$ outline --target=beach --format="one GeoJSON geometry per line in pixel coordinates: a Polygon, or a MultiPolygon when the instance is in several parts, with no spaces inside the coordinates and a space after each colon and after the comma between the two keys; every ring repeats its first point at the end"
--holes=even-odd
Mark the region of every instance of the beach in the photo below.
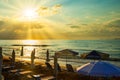
{"type": "MultiPolygon", "coordinates": [[[[52,75],[52,78],[54,74],[54,70],[52,71],[48,69],[47,68],[45,64],[45,60],[39,59],[40,60],[35,60],[35,65],[34,69],[31,69],[31,65],[30,61],[31,62],[30,60],[26,60],[22,59],[22,61],[20,58],[16,58],[16,60],[15,67],[10,70],[14,70],[19,69],[17,70],[23,69],[24,72],[25,71],[31,71],[30,73],[26,74],[21,74],[17,75],[16,72],[10,73],[10,72],[6,70],[2,72],[3,76],[4,76],[5,80],[17,80],[15,79],[20,80],[33,80],[34,78],[30,76],[33,75],[41,75],[41,80],[55,80],[53,79],[46,79],[47,77],[51,77],[52,75]]],[[[99,78],[97,77],[92,77],[88,76],[80,75],[75,72],[70,72],[66,71],[65,65],[62,65],[64,66],[60,66],[62,67],[62,71],[60,72],[58,72],[57,76],[57,80],[62,80],[60,79],[65,80],[95,80],[93,79],[100,80],[106,80],[104,77],[99,78]]],[[[8,57],[4,57],[3,60],[3,65],[9,66],[10,65],[10,61],[8,57]]],[[[111,77],[111,78],[107,80],[118,80],[120,79],[120,77],[111,77]]],[[[54,67],[53,63],[52,66],[53,67],[54,67]]],[[[18,72],[22,72],[22,70],[20,71],[18,72]]]]}
{"type": "MultiPolygon", "coordinates": [[[[118,39],[117,42],[113,40],[107,41],[109,42],[105,41],[96,40],[94,44],[92,43],[91,45],[91,41],[86,41],[86,43],[83,44],[84,41],[75,40],[71,41],[72,40],[64,41],[41,41],[45,43],[42,43],[39,41],[37,41],[41,43],[38,44],[34,44],[30,45],[23,43],[18,43],[18,40],[10,41],[12,40],[7,40],[5,41],[3,40],[4,43],[0,43],[2,47],[3,48],[2,53],[4,57],[3,61],[3,65],[8,66],[12,65],[11,64],[9,56],[10,57],[12,57],[12,52],[14,49],[15,53],[15,57],[16,55],[15,62],[15,67],[12,69],[22,69],[22,71],[20,70],[19,72],[27,71],[28,73],[21,77],[15,74],[18,74],[16,73],[9,73],[9,70],[2,73],[4,77],[7,80],[16,80],[17,77],[17,79],[20,80],[31,80],[35,78],[31,75],[40,76],[41,74],[41,80],[43,80],[47,77],[48,79],[49,77],[54,78],[54,70],[53,70],[49,70],[46,65],[45,63],[46,61],[46,53],[48,49],[49,51],[49,53],[50,63],[48,59],[48,61],[52,66],[53,69],[54,69],[54,56],[55,52],[66,49],[69,49],[75,51],[79,53],[76,57],[69,57],[63,56],[65,57],[60,57],[58,58],[58,62],[60,66],[62,69],[62,71],[57,73],[57,79],[60,80],[94,80],[95,78],[98,80],[98,77],[93,77],[77,74],[79,73],[73,72],[68,72],[66,68],[66,64],[71,64],[74,69],[75,72],[77,68],[87,63],[97,61],[99,60],[84,59],[80,58],[80,54],[84,53],[85,52],[89,52],[93,50],[93,49],[99,51],[104,52],[110,54],[110,58],[102,60],[100,61],[108,62],[116,66],[120,67],[119,61],[120,63],[119,54],[119,45],[116,43],[120,41],[118,39]],[[32,58],[36,58],[34,60],[34,69],[31,69],[31,54],[34,49],[35,49],[35,56],[32,58]],[[107,46],[104,46],[106,44],[101,45],[99,44],[106,42],[107,46]],[[24,53],[21,57],[21,52],[23,46],[23,53],[24,53]],[[113,47],[109,46],[112,45],[113,45],[113,47]],[[80,44],[81,42],[82,44],[82,45],[80,44]],[[102,48],[103,45],[104,47],[102,48]],[[10,74],[12,75],[7,75],[10,74]],[[87,43],[87,46],[86,44],[87,43]]],[[[119,78],[113,77],[107,80],[119,80],[119,78]]],[[[105,80],[104,77],[101,77],[100,80],[105,80]]]]}
{"type": "Polygon", "coordinates": [[[120,22],[120,0],[0,0],[0,80],[120,80],[120,22]]]}

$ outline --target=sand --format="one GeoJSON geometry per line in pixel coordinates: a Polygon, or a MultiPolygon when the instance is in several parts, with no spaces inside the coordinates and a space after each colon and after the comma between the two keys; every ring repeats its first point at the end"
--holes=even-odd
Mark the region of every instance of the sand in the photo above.
{"type": "MultiPolygon", "coordinates": [[[[46,77],[52,76],[54,75],[54,71],[53,70],[49,70],[47,67],[46,69],[45,60],[37,59],[35,60],[35,64],[34,68],[31,68],[30,59],[28,59],[16,58],[15,65],[14,67],[9,70],[9,69],[5,71],[2,72],[3,76],[4,76],[5,80],[34,80],[32,76],[30,75],[40,75],[41,79],[41,80],[45,80],[46,77]],[[11,73],[10,71],[11,69],[15,70],[16,69],[18,70],[19,69],[18,73],[19,72],[26,73],[28,74],[19,74],[16,72],[14,73],[15,72],[11,73]],[[21,68],[23,70],[20,70],[21,68]]],[[[64,69],[60,72],[58,72],[57,79],[58,80],[105,80],[107,79],[105,78],[92,77],[88,76],[80,75],[75,72],[67,72],[65,69],[64,71],[65,67],[61,67],[64,69]]],[[[5,56],[3,58],[3,65],[8,66],[12,65],[11,64],[9,57],[5,56]]],[[[117,77],[112,77],[106,80],[119,80],[120,80],[120,77],[116,78],[117,77]]]]}

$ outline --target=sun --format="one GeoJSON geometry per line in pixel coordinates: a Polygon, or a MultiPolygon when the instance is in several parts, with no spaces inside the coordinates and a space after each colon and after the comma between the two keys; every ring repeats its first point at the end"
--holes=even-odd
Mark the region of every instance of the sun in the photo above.
{"type": "Polygon", "coordinates": [[[22,15],[24,18],[25,19],[30,20],[38,18],[38,14],[34,8],[27,8],[22,11],[22,15]]]}

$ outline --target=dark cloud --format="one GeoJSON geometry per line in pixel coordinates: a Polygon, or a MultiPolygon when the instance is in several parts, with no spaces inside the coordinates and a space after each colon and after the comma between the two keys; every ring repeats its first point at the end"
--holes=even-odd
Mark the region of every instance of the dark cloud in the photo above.
{"type": "Polygon", "coordinates": [[[53,7],[55,8],[61,8],[63,6],[60,4],[58,4],[53,7]]]}
{"type": "Polygon", "coordinates": [[[48,7],[42,6],[36,11],[45,10],[50,9],[48,7]]]}
{"type": "Polygon", "coordinates": [[[0,26],[4,25],[4,21],[0,21],[0,26]]]}
{"type": "Polygon", "coordinates": [[[35,23],[37,24],[32,24],[31,29],[41,29],[45,27],[44,25],[40,24],[39,24],[35,23]]]}
{"type": "Polygon", "coordinates": [[[95,38],[99,38],[97,39],[101,38],[102,40],[102,38],[106,39],[110,39],[111,38],[112,39],[116,37],[119,37],[120,35],[120,28],[119,30],[120,26],[120,20],[116,19],[118,20],[113,20],[98,24],[99,23],[84,24],[67,24],[65,25],[70,27],[67,27],[67,30],[65,34],[69,34],[69,36],[74,36],[75,37],[80,36],[85,38],[86,37],[91,38],[89,37],[95,38]]]}
{"type": "Polygon", "coordinates": [[[69,27],[71,28],[79,28],[79,26],[73,25],[71,26],[69,27]]]}
{"type": "Polygon", "coordinates": [[[34,31],[40,31],[43,27],[44,29],[45,25],[40,23],[35,22],[37,23],[33,22],[35,23],[31,23],[17,22],[8,21],[10,22],[2,21],[0,21],[0,39],[26,39],[28,34],[29,29],[33,31],[32,32],[31,35],[33,33],[37,33],[34,31]]]}
{"type": "Polygon", "coordinates": [[[87,24],[81,24],[84,25],[89,25],[87,24]]]}
{"type": "Polygon", "coordinates": [[[105,26],[110,27],[114,27],[119,28],[120,26],[120,20],[114,20],[110,22],[105,26]]]}

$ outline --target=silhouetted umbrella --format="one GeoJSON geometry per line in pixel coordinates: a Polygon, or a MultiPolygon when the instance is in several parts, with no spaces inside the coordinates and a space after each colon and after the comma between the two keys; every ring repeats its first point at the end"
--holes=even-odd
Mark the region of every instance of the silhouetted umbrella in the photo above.
{"type": "Polygon", "coordinates": [[[101,59],[101,57],[99,53],[101,53],[95,50],[94,50],[92,51],[86,55],[86,58],[89,59],[101,59]]]}
{"type": "Polygon", "coordinates": [[[1,72],[2,74],[2,66],[3,60],[2,51],[2,47],[0,47],[0,80],[3,80],[2,76],[1,72]]]}
{"type": "Polygon", "coordinates": [[[34,63],[35,55],[35,50],[34,48],[31,54],[31,67],[33,68],[34,67],[34,63]]]}
{"type": "Polygon", "coordinates": [[[15,52],[13,48],[12,55],[12,65],[14,65],[15,61],[15,52]]]}
{"type": "Polygon", "coordinates": [[[85,64],[82,66],[78,68],[77,67],[77,72],[80,74],[91,76],[102,77],[111,77],[116,76],[116,77],[120,76],[120,68],[107,62],[103,62],[99,61],[97,62],[92,62],[85,64]]]}

